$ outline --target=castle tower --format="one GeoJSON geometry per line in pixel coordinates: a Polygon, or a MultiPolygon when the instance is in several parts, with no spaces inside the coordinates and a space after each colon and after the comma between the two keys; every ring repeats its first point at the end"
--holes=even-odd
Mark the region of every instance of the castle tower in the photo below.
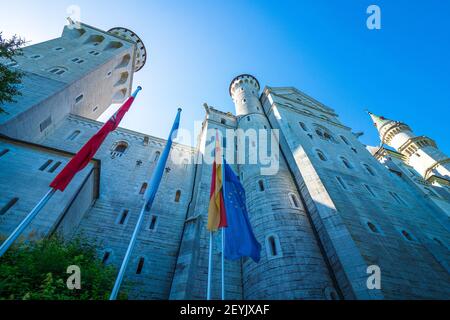
{"type": "MultiPolygon", "coordinates": [[[[244,299],[324,299],[329,298],[330,291],[336,297],[334,289],[325,263],[292,176],[282,155],[273,155],[271,159],[279,163],[279,171],[271,175],[262,175],[261,164],[253,164],[248,160],[257,149],[247,152],[240,147],[245,145],[238,133],[238,159],[241,152],[246,152],[245,163],[238,163],[240,178],[246,191],[247,204],[249,215],[256,237],[262,246],[261,262],[257,264],[250,259],[243,260],[243,285],[244,299]]],[[[258,95],[260,88],[258,80],[250,75],[240,75],[233,80],[230,86],[230,94],[234,101],[238,118],[237,130],[243,130],[246,136],[249,131],[256,130],[257,135],[261,129],[271,135],[269,122],[264,113],[258,95]]],[[[254,141],[250,141],[249,148],[255,147],[254,141]]],[[[272,148],[272,155],[276,150],[272,148]]],[[[261,144],[261,136],[258,142],[261,144]]]]}
{"type": "Polygon", "coordinates": [[[432,181],[434,177],[450,179],[450,158],[440,151],[433,140],[425,136],[416,136],[408,125],[401,122],[387,119],[369,112],[370,115],[379,133],[382,143],[387,145],[395,149],[406,157],[406,162],[424,177],[425,180],[432,181]]]}
{"type": "Polygon", "coordinates": [[[95,120],[113,103],[121,103],[129,96],[132,90],[132,82],[134,73],[140,70],[146,64],[147,54],[144,44],[136,34],[126,28],[114,28],[108,31],[103,31],[91,26],[81,23],[75,23],[70,20],[70,24],[65,26],[61,36],[55,39],[29,46],[23,49],[23,55],[15,58],[17,62],[9,62],[7,66],[21,70],[24,74],[20,88],[22,95],[15,97],[16,102],[1,107],[8,113],[0,115],[0,133],[23,140],[35,142],[43,141],[58,125],[68,114],[72,114],[95,120]]]}

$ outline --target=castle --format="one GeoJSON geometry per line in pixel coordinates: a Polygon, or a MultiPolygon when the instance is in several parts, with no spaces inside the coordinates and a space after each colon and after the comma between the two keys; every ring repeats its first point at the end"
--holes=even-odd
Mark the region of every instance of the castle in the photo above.
{"type": "MultiPolygon", "coordinates": [[[[367,147],[358,140],[359,135],[341,123],[335,111],[295,88],[261,88],[257,79],[250,75],[240,75],[232,81],[229,90],[236,108],[236,116],[205,105],[206,115],[196,148],[175,143],[171,152],[179,161],[169,161],[153,206],[147,216],[126,274],[130,299],[206,299],[209,238],[206,226],[212,166],[201,161],[207,147],[215,142],[208,129],[217,129],[225,135],[225,130],[279,130],[278,172],[274,175],[263,175],[258,165],[246,163],[232,165],[245,188],[249,215],[256,237],[262,245],[261,262],[257,264],[250,259],[226,263],[226,298],[235,299],[448,299],[450,292],[449,218],[450,212],[450,158],[443,154],[429,137],[416,136],[406,124],[370,114],[379,132],[383,147],[367,147]],[[381,289],[368,288],[368,267],[376,265],[381,270],[381,289]]],[[[20,68],[25,74],[17,102],[2,106],[8,113],[0,115],[0,235],[8,235],[48,190],[48,185],[67,162],[103,124],[95,121],[112,103],[121,103],[130,95],[134,74],[145,65],[147,58],[146,48],[137,34],[125,28],[115,28],[106,32],[85,24],[76,27],[73,23],[65,27],[61,37],[24,48],[24,55],[9,64],[9,68],[20,68]]],[[[25,237],[36,238],[58,233],[68,238],[81,234],[99,243],[99,255],[105,264],[120,265],[143,202],[143,195],[166,140],[120,128],[108,136],[93,160],[74,180],[65,192],[57,194],[26,230],[25,237]]],[[[220,299],[220,244],[218,239],[214,244],[213,298],[220,299]]],[[[223,147],[231,154],[239,154],[238,145],[228,139],[223,147]]]]}

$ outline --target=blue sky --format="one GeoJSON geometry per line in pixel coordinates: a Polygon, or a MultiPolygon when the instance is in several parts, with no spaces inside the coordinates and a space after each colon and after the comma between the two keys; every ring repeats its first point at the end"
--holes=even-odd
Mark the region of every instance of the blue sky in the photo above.
{"type": "Polygon", "coordinates": [[[134,30],[143,40],[149,52],[148,64],[135,77],[135,84],[145,87],[135,105],[122,123],[123,127],[166,138],[179,105],[184,109],[182,120],[183,127],[193,130],[193,122],[205,118],[202,105],[205,101],[221,110],[234,112],[234,106],[228,94],[229,83],[237,74],[248,73],[255,75],[263,86],[294,86],[336,110],[344,124],[366,133],[360,141],[372,145],[380,144],[377,133],[364,110],[369,109],[375,113],[408,123],[418,135],[427,135],[436,140],[442,150],[450,155],[448,121],[450,114],[450,40],[448,17],[450,13],[450,2],[439,0],[416,1],[348,0],[336,1],[332,0],[260,1],[241,0],[213,1],[158,1],[138,0],[116,1],[112,0],[80,1],[51,0],[43,1],[16,0],[8,2],[8,9],[0,12],[0,28],[6,35],[19,34],[34,44],[59,36],[65,23],[66,8],[73,4],[80,6],[82,22],[104,29],[121,26],[134,30]],[[382,30],[372,32],[366,28],[366,8],[371,4],[379,5],[382,12],[382,30]]]}

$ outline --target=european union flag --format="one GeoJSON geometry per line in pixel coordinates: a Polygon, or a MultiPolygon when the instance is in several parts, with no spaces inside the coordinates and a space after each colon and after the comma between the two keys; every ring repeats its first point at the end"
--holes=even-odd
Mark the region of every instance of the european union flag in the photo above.
{"type": "Polygon", "coordinates": [[[229,260],[236,260],[242,257],[251,257],[255,262],[259,262],[260,258],[261,245],[259,244],[254,235],[247,213],[245,197],[245,190],[231,168],[227,163],[224,163],[224,200],[226,211],[228,227],[225,230],[225,258],[229,260]]]}

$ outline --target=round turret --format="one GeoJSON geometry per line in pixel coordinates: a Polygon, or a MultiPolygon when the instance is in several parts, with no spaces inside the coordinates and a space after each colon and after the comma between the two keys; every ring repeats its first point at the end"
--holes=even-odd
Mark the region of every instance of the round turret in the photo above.
{"type": "Polygon", "coordinates": [[[116,27],[109,30],[108,32],[119,37],[132,42],[136,43],[136,53],[135,72],[141,70],[145,64],[147,59],[147,54],[145,46],[141,39],[132,31],[126,28],[120,27],[116,27]]]}
{"type": "Polygon", "coordinates": [[[259,100],[259,96],[260,85],[257,79],[251,75],[247,74],[242,74],[233,79],[231,83],[229,88],[229,92],[235,104],[236,108],[236,114],[239,116],[255,113],[262,113],[262,108],[261,104],[259,100]]]}

